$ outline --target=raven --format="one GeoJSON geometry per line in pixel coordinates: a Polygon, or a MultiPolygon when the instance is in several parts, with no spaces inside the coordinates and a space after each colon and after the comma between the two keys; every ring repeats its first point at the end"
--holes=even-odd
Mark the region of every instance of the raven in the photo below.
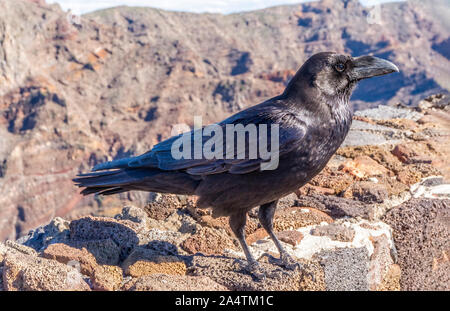
{"type": "MultiPolygon", "coordinates": [[[[331,52],[323,52],[314,55],[307,60],[290,81],[282,94],[257,105],[244,110],[220,122],[217,126],[225,131],[226,126],[239,124],[278,125],[278,166],[274,169],[261,169],[265,161],[260,154],[255,158],[250,158],[248,151],[239,156],[235,146],[231,153],[234,157],[218,158],[195,157],[179,158],[173,156],[172,146],[180,136],[174,136],[156,145],[150,150],[142,155],[99,164],[93,168],[93,172],[79,175],[73,181],[80,187],[84,187],[81,193],[85,195],[95,193],[107,195],[133,190],[190,195],[198,195],[197,206],[201,208],[212,208],[214,217],[229,216],[230,226],[240,243],[247,258],[246,269],[256,277],[263,277],[263,272],[252,255],[245,240],[244,229],[248,212],[253,208],[259,206],[258,217],[262,226],[269,234],[280,253],[280,265],[293,270],[300,265],[287,253],[273,231],[273,219],[278,200],[282,197],[300,188],[321,171],[344,140],[350,128],[353,113],[349,103],[350,96],[359,80],[400,71],[393,63],[373,56],[352,57],[331,52]]],[[[246,148],[254,143],[248,134],[245,139],[246,148]]],[[[190,131],[190,139],[195,136],[195,131],[190,131]]]]}

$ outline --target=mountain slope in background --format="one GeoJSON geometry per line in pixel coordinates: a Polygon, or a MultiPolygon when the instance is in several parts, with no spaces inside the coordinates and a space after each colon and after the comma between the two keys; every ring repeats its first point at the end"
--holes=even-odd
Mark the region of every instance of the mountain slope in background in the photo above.
{"type": "MultiPolygon", "coordinates": [[[[448,23],[443,12],[448,8],[442,1],[393,3],[382,5],[377,13],[361,6],[358,1],[326,1],[279,7],[232,15],[176,13],[154,9],[121,7],[91,13],[79,18],[68,15],[56,5],[47,5],[41,1],[1,0],[0,5],[0,169],[0,239],[12,238],[57,216],[81,214],[101,210],[104,205],[122,207],[116,198],[82,198],[70,180],[73,176],[100,161],[143,152],[159,141],[169,136],[173,124],[181,123],[192,125],[194,115],[202,115],[204,122],[215,122],[245,107],[256,104],[281,92],[289,79],[306,59],[316,52],[332,50],[356,56],[369,53],[392,60],[400,67],[401,73],[362,83],[353,96],[355,108],[365,108],[383,103],[413,104],[425,96],[450,89],[450,80],[448,23]],[[442,4],[442,10],[437,10],[433,4],[442,4]]],[[[132,193],[121,198],[145,201],[148,194],[132,193]]]]}

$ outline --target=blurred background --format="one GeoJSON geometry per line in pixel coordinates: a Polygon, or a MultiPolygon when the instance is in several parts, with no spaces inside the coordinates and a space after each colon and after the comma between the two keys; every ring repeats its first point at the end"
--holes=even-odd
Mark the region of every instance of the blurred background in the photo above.
{"type": "Polygon", "coordinates": [[[384,104],[413,106],[428,95],[448,92],[450,88],[450,3],[444,0],[395,2],[346,0],[332,1],[237,1],[233,0],[211,1],[88,1],[0,0],[0,191],[0,240],[13,239],[57,216],[72,218],[87,214],[114,215],[129,201],[144,205],[152,194],[137,192],[108,197],[81,197],[71,181],[76,174],[104,161],[145,152],[153,145],[170,136],[172,125],[182,123],[192,125],[194,115],[202,115],[204,123],[218,121],[248,106],[256,104],[280,93],[302,63],[312,54],[323,51],[334,51],[355,56],[371,54],[394,61],[400,69],[401,73],[362,82],[352,98],[355,111],[384,104]]]}

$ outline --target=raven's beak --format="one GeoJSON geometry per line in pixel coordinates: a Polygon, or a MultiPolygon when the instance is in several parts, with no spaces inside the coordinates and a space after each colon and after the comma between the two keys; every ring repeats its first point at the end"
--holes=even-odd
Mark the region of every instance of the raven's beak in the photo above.
{"type": "Polygon", "coordinates": [[[354,67],[349,74],[351,80],[358,81],[364,79],[382,75],[389,74],[395,72],[400,72],[397,66],[391,62],[383,59],[372,56],[362,56],[353,59],[353,63],[354,67]]]}

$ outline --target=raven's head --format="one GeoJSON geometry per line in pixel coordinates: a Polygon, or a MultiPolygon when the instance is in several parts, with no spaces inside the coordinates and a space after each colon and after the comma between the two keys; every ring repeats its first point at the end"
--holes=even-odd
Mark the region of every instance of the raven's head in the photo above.
{"type": "Polygon", "coordinates": [[[386,60],[371,56],[352,57],[330,52],[322,52],[314,55],[307,60],[293,79],[291,88],[302,89],[314,89],[324,96],[333,98],[342,97],[349,98],[358,81],[369,78],[400,71],[396,65],[386,60]]]}

